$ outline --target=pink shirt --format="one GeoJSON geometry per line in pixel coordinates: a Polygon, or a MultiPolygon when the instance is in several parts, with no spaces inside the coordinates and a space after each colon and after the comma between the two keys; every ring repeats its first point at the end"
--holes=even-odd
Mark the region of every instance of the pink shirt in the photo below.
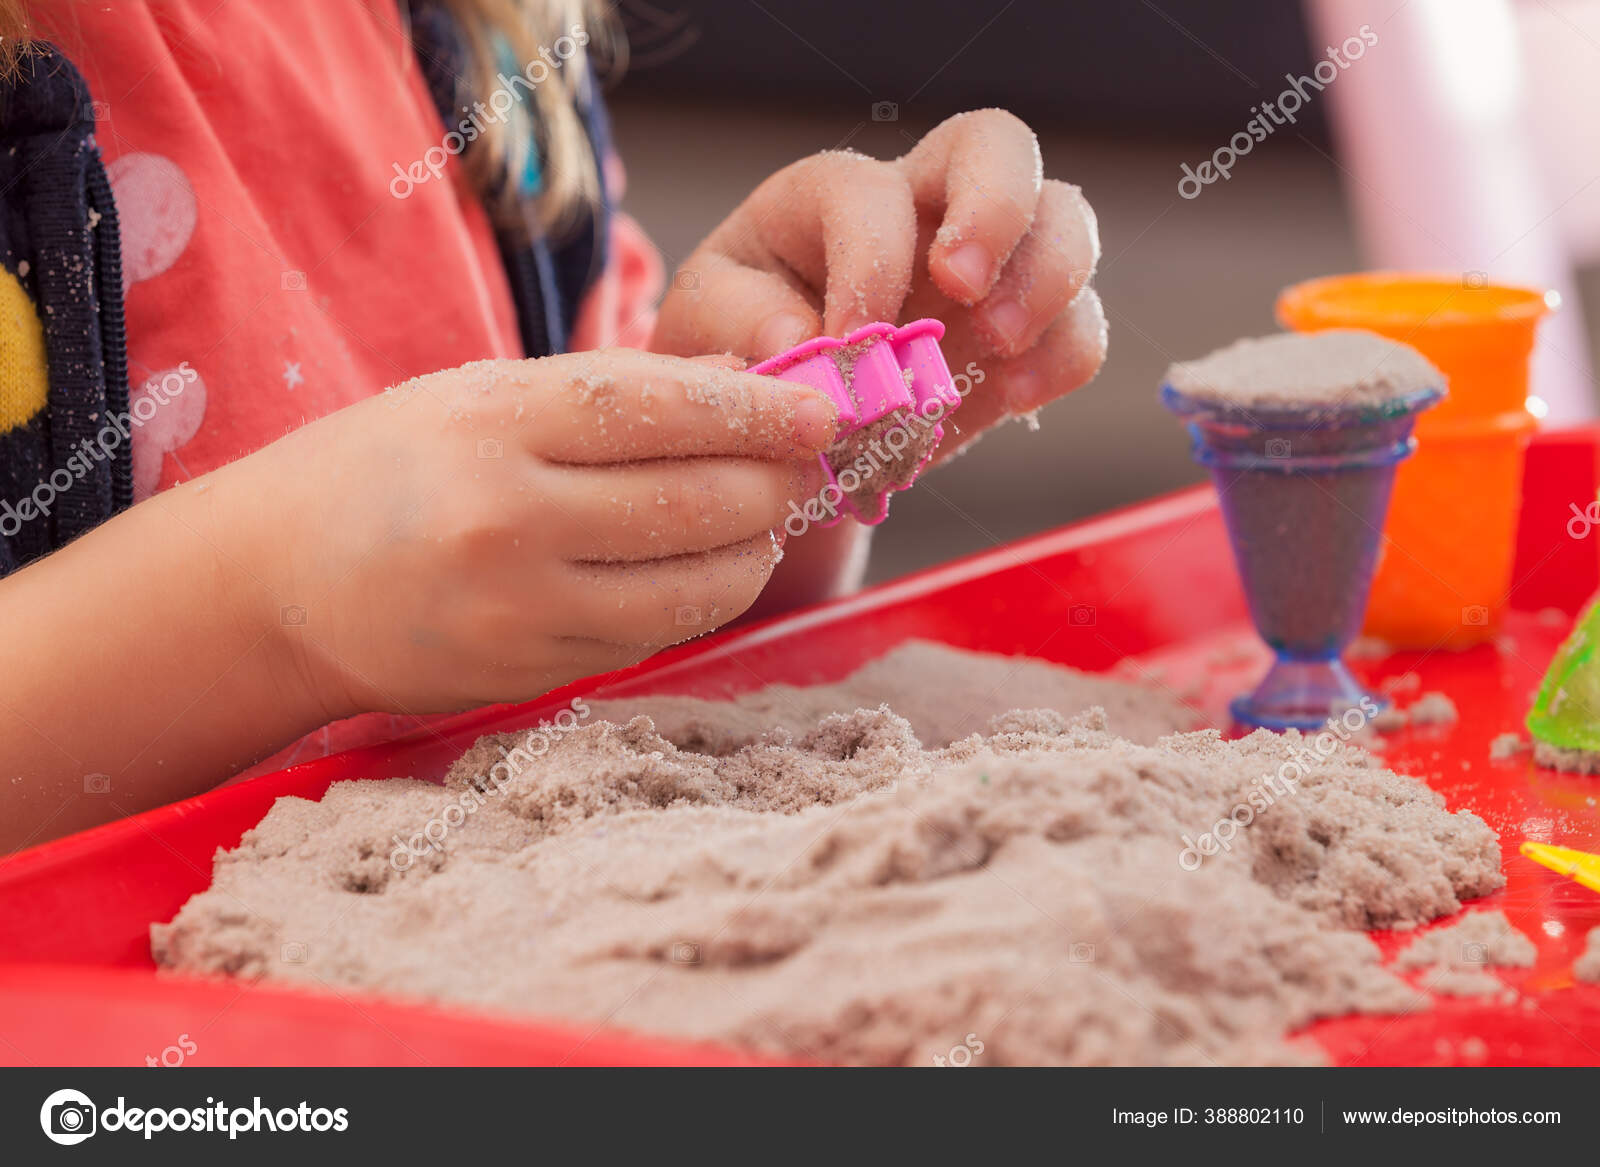
{"type": "MultiPolygon", "coordinates": [[[[137,433],[133,468],[136,499],[225,464],[320,416],[417,375],[483,358],[522,356],[513,303],[487,215],[457,172],[454,181],[420,183],[403,199],[391,193],[395,163],[406,169],[446,133],[420,74],[395,0],[162,0],[75,6],[57,41],[82,72],[96,101],[97,136],[118,206],[123,243],[131,394],[165,390],[163,404],[137,433]]],[[[574,337],[578,347],[646,341],[661,280],[660,262],[635,224],[617,215],[608,271],[583,305],[574,337]]],[[[388,736],[419,721],[374,715],[321,730],[260,769],[388,736]]]]}

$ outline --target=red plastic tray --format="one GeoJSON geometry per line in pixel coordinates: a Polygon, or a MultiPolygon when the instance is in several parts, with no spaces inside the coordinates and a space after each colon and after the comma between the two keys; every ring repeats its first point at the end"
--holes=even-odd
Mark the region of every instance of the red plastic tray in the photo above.
{"type": "MultiPolygon", "coordinates": [[[[192,1064],[699,1064],[760,1062],[738,1051],[558,1022],[548,1024],[341,991],[317,992],[154,973],[147,926],[170,918],[188,897],[208,885],[214,850],[233,846],[281,794],[318,798],[335,780],[396,775],[436,778],[478,735],[532,725],[585,689],[579,684],[523,706],[482,709],[406,739],[304,764],[0,859],[0,1061],[15,1064],[142,1064],[189,1038],[192,1064]]],[[[1010,545],[765,624],[734,631],[665,653],[603,688],[604,697],[660,692],[720,697],[780,681],[803,684],[835,680],[910,637],[1057,661],[1095,671],[1119,665],[1182,693],[1219,725],[1227,697],[1251,680],[1266,656],[1250,630],[1214,497],[1201,487],[1010,545]]],[[[1519,729],[1523,709],[1565,627],[1539,608],[1572,613],[1600,586],[1600,534],[1578,541],[1564,531],[1570,502],[1583,509],[1597,491],[1596,434],[1587,430],[1539,437],[1530,453],[1513,610],[1499,643],[1460,653],[1406,653],[1354,665],[1370,682],[1415,670],[1423,688],[1448,692],[1462,712],[1457,726],[1397,735],[1386,755],[1395,767],[1425,779],[1454,806],[1474,809],[1502,834],[1509,885],[1482,904],[1503,907],[1540,948],[1535,968],[1506,976],[1525,996],[1515,1007],[1441,999],[1434,1008],[1404,1017],[1333,1019],[1308,1031],[1341,1064],[1600,1064],[1600,988],[1571,985],[1569,968],[1587,929],[1600,925],[1600,896],[1554,877],[1516,855],[1523,837],[1600,851],[1600,780],[1536,770],[1528,761],[1490,762],[1487,743],[1498,733],[1519,729]]]]}

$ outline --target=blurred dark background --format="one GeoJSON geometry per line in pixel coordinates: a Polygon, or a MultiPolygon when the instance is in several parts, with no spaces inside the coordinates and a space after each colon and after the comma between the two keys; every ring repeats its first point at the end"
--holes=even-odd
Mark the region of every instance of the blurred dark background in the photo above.
{"type": "MultiPolygon", "coordinates": [[[[893,102],[934,121],[969,108],[1000,105],[1039,125],[1083,126],[1101,133],[1229,135],[1239,127],[1241,111],[1260,98],[1253,83],[1312,65],[1302,10],[1291,0],[1232,0],[1228,3],[1132,0],[1095,4],[1022,0],[976,4],[954,0],[703,0],[658,4],[630,0],[618,6],[632,46],[627,93],[665,99],[738,97],[800,109],[832,105],[860,111],[862,100],[893,102]]],[[[1321,111],[1313,109],[1307,123],[1318,136],[1327,132],[1321,111]]]]}
{"type": "MultiPolygon", "coordinates": [[[[774,0],[622,0],[632,59],[609,99],[630,184],[625,207],[641,221],[673,266],[766,175],[806,154],[843,145],[877,157],[895,157],[941,119],[967,108],[1000,105],[1027,119],[1039,133],[1047,176],[1080,184],[1098,213],[1104,255],[1096,283],[1110,319],[1110,358],[1096,381],[1042,412],[1039,432],[1008,424],[897,499],[876,540],[870,576],[883,579],[1199,480],[1180,429],[1155,401],[1161,374],[1171,361],[1197,356],[1240,336],[1273,331],[1272,300],[1281,287],[1306,277],[1379,265],[1363,252],[1346,195],[1374,185],[1341,163],[1331,94],[1241,159],[1232,178],[1189,201],[1176,193],[1181,163],[1199,164],[1251,119],[1253,106],[1284,89],[1284,75],[1309,72],[1328,38],[1314,34],[1316,8],[1284,0],[1075,2],[1036,0],[990,3],[819,0],[782,4],[774,0]]],[[[1414,17],[1440,8],[1440,0],[1390,0],[1365,6],[1327,0],[1349,34],[1369,20],[1391,65],[1424,48],[1414,17]]],[[[1333,89],[1354,86],[1356,73],[1388,66],[1355,64],[1333,89]]],[[[1439,267],[1492,269],[1453,254],[1439,267]]],[[[1588,67],[1600,66],[1599,23],[1588,67]]]]}

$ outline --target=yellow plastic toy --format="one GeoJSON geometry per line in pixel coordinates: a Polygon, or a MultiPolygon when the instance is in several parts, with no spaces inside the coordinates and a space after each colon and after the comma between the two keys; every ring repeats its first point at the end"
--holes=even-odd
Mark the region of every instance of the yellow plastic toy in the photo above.
{"type": "Polygon", "coordinates": [[[1520,847],[1520,854],[1549,869],[1566,877],[1593,891],[1600,892],[1600,856],[1567,848],[1546,844],[1523,842],[1520,847]]]}

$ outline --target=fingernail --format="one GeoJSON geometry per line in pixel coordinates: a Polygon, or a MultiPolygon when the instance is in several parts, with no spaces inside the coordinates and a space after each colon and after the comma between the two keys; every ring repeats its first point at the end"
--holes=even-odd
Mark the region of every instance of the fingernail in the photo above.
{"type": "Polygon", "coordinates": [[[794,395],[795,425],[795,439],[801,446],[820,451],[833,443],[837,425],[837,407],[827,397],[811,391],[797,390],[794,395]]]}
{"type": "Polygon", "coordinates": [[[1018,301],[1007,300],[986,309],[984,314],[990,328],[997,338],[1010,345],[1020,338],[1027,326],[1029,319],[1029,313],[1018,301]]]}
{"type": "Polygon", "coordinates": [[[786,531],[782,526],[772,529],[771,533],[775,544],[777,548],[781,549],[784,545],[788,536],[786,531]]]}
{"type": "Polygon", "coordinates": [[[1032,412],[1048,402],[1048,385],[1043,375],[1031,370],[1022,370],[1008,374],[1006,381],[1006,400],[1009,411],[1018,414],[1032,412]]]}
{"type": "Polygon", "coordinates": [[[758,356],[764,359],[797,346],[810,337],[811,325],[805,318],[789,312],[779,312],[765,321],[758,331],[755,341],[758,356]]]}
{"type": "Polygon", "coordinates": [[[949,255],[946,261],[947,268],[976,295],[984,294],[989,288],[992,262],[986,248],[976,243],[966,243],[949,255]]]}

